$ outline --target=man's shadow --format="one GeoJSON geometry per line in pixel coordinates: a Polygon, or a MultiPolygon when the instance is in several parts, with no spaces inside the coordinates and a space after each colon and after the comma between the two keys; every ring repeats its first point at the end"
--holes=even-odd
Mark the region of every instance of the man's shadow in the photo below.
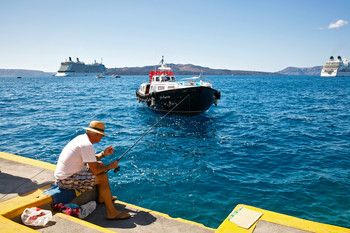
{"type": "Polygon", "coordinates": [[[8,199],[8,196],[14,197],[16,193],[20,196],[25,194],[34,190],[36,190],[45,186],[52,183],[52,182],[48,181],[41,183],[33,182],[31,179],[12,175],[7,173],[1,172],[0,173],[0,201],[4,201],[4,200],[8,199]]]}

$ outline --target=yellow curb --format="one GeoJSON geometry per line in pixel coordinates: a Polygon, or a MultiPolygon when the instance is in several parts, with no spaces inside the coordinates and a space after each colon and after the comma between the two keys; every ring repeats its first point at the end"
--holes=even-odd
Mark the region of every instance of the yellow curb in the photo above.
{"type": "Polygon", "coordinates": [[[26,226],[12,221],[2,216],[0,216],[0,232],[5,233],[23,233],[38,232],[26,226]]]}
{"type": "MultiPolygon", "coordinates": [[[[255,211],[259,212],[263,214],[259,220],[263,220],[269,222],[306,231],[314,232],[331,233],[350,233],[350,229],[348,229],[341,227],[315,222],[294,217],[270,211],[265,210],[250,206],[240,204],[235,207],[234,211],[242,207],[255,211]]],[[[258,221],[255,223],[248,229],[242,228],[228,220],[228,216],[215,232],[218,233],[229,233],[233,232],[238,233],[252,233],[257,225],[258,221]]]]}
{"type": "Polygon", "coordinates": [[[10,219],[17,216],[22,214],[25,208],[36,207],[52,202],[52,199],[50,195],[43,194],[42,191],[51,187],[52,186],[48,185],[44,187],[42,187],[42,188],[23,195],[10,199],[0,203],[0,215],[2,215],[5,217],[10,219]]]}
{"type": "Polygon", "coordinates": [[[32,207],[37,207],[51,202],[52,200],[51,196],[43,194],[42,191],[52,186],[48,185],[42,188],[20,196],[10,199],[0,203],[0,232],[8,232],[12,233],[14,232],[18,233],[27,232],[38,232],[28,227],[19,223],[12,221],[11,219],[22,214],[24,209],[32,207]]]}
{"type": "Polygon", "coordinates": [[[118,200],[117,200],[113,202],[119,204],[120,204],[131,207],[132,208],[134,208],[141,211],[147,212],[151,212],[153,210],[151,210],[144,208],[131,204],[118,200]]]}

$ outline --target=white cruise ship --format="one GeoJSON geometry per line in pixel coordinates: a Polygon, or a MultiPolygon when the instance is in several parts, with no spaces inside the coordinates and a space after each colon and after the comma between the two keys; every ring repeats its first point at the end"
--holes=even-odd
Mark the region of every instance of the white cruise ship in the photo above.
{"type": "Polygon", "coordinates": [[[349,62],[345,59],[344,59],[339,56],[338,56],[336,60],[335,60],[333,56],[331,56],[329,61],[326,62],[322,69],[321,74],[322,77],[344,77],[349,76],[350,78],[350,69],[349,62]]]}
{"type": "Polygon", "coordinates": [[[55,75],[56,76],[64,77],[79,76],[79,77],[86,76],[106,75],[107,74],[107,70],[105,66],[101,63],[97,63],[96,61],[92,64],[86,64],[83,62],[79,61],[78,57],[76,61],[72,61],[71,57],[69,57],[69,61],[61,62],[61,65],[59,69],[55,75]]]}

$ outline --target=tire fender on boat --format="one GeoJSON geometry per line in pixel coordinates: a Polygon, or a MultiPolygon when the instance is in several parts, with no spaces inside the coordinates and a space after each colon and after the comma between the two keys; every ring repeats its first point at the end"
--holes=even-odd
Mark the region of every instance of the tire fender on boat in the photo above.
{"type": "Polygon", "coordinates": [[[214,102],[215,106],[218,104],[218,99],[222,98],[221,97],[221,95],[220,91],[216,91],[214,94],[215,100],[214,102]]]}
{"type": "Polygon", "coordinates": [[[221,92],[220,91],[216,91],[214,95],[216,99],[220,99],[221,97],[221,92]]]}

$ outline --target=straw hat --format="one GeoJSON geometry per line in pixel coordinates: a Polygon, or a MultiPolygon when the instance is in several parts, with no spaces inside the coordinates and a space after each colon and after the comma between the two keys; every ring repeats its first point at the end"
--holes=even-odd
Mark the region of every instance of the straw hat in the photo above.
{"type": "Polygon", "coordinates": [[[99,121],[92,121],[89,126],[88,128],[83,128],[86,129],[88,131],[101,134],[107,136],[109,136],[104,132],[105,126],[105,124],[99,121]]]}

